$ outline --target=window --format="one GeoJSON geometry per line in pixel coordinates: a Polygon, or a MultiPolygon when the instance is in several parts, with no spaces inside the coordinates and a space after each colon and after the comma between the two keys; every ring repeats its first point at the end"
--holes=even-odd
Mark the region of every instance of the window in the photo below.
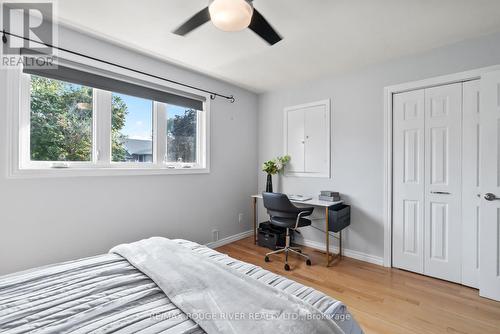
{"type": "Polygon", "coordinates": [[[152,129],[153,123],[153,101],[117,93],[112,93],[112,122],[111,126],[112,130],[112,161],[117,162],[142,162],[153,163],[153,133],[152,129]]]}
{"type": "Polygon", "coordinates": [[[30,123],[30,156],[32,161],[92,161],[92,130],[93,96],[92,88],[36,76],[31,76],[30,123]]]}
{"type": "Polygon", "coordinates": [[[96,170],[105,171],[101,174],[159,174],[208,172],[208,118],[207,97],[193,96],[191,91],[184,96],[164,91],[161,86],[140,82],[119,80],[60,66],[58,70],[34,69],[19,71],[17,79],[21,84],[20,115],[17,127],[19,150],[13,153],[18,155],[13,169],[14,173],[35,175],[39,172],[50,175],[71,174],[97,175],[96,170]]]}
{"type": "Polygon", "coordinates": [[[167,162],[190,163],[195,163],[197,160],[197,137],[198,111],[173,105],[167,105],[167,162]]]}

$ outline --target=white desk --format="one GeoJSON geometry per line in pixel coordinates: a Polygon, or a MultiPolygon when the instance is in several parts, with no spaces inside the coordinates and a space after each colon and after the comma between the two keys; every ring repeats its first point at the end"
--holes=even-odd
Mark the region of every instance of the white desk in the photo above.
{"type": "MultiPolygon", "coordinates": [[[[326,266],[329,267],[331,260],[338,259],[342,258],[342,231],[339,232],[339,254],[333,254],[333,258],[330,258],[329,241],[329,234],[328,230],[329,224],[329,212],[328,208],[333,205],[343,203],[343,201],[332,202],[328,201],[324,201],[314,198],[310,200],[304,201],[291,200],[292,203],[320,208],[325,209],[325,229],[326,241],[325,239],[326,247],[326,266]]],[[[253,228],[254,236],[254,243],[257,243],[257,200],[263,198],[261,194],[251,195],[253,207],[253,216],[254,224],[253,228]]]]}

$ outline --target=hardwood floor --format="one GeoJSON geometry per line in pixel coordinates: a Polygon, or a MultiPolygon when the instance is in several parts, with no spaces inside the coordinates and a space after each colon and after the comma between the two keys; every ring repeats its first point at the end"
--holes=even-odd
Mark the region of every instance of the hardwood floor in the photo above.
{"type": "Polygon", "coordinates": [[[366,333],[413,333],[417,334],[428,333],[500,333],[500,303],[479,297],[477,290],[452,283],[396,269],[387,268],[344,257],[342,261],[334,263],[329,269],[324,266],[324,254],[303,246],[304,252],[311,255],[313,266],[307,267],[302,259],[292,256],[289,262],[293,270],[287,273],[283,267],[282,256],[272,256],[270,263],[264,263],[264,254],[269,250],[254,245],[251,237],[218,248],[217,250],[237,259],[258,265],[269,270],[321,291],[345,303],[366,333]]]}

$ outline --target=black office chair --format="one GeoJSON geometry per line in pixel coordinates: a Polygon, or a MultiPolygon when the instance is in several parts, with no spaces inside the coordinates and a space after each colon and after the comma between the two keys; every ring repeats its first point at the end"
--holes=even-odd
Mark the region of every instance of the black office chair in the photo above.
{"type": "Polygon", "coordinates": [[[292,252],[305,258],[307,266],[312,264],[308,255],[302,253],[300,248],[290,246],[290,230],[295,230],[298,228],[311,225],[311,221],[303,217],[311,215],[314,208],[310,207],[299,208],[293,205],[285,194],[263,192],[263,203],[270,217],[270,223],[276,226],[286,228],[286,242],[285,247],[272,252],[267,253],[265,257],[266,262],[270,261],[269,256],[274,254],[285,253],[285,270],[289,271],[290,267],[288,264],[288,253],[292,252]]]}

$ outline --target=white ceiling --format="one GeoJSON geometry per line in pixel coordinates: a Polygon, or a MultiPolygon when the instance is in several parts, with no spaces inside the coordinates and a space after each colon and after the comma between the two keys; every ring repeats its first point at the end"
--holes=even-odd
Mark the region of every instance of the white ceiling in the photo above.
{"type": "Polygon", "coordinates": [[[500,0],[254,0],[254,5],[283,36],[284,40],[271,47],[249,30],[233,33],[221,32],[209,23],[194,31],[185,37],[174,35],[170,31],[208,4],[208,0],[58,0],[58,17],[62,22],[187,67],[259,92],[267,91],[282,86],[350,70],[407,54],[416,53],[500,30],[500,0]]]}

